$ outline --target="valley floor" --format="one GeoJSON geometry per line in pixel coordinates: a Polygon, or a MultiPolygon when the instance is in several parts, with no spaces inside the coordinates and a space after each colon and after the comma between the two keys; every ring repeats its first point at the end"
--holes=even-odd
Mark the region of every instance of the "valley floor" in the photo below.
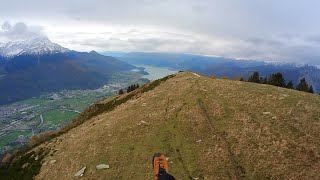
{"type": "Polygon", "coordinates": [[[117,94],[119,89],[124,88],[132,83],[145,83],[139,79],[143,76],[139,73],[130,72],[130,73],[115,74],[113,78],[114,81],[98,89],[92,90],[65,90],[53,93],[48,93],[43,95],[22,101],[7,105],[0,106],[0,157],[6,152],[16,149],[28,144],[29,140],[32,135],[49,131],[55,131],[69,123],[75,117],[92,103],[107,96],[117,94]]]}

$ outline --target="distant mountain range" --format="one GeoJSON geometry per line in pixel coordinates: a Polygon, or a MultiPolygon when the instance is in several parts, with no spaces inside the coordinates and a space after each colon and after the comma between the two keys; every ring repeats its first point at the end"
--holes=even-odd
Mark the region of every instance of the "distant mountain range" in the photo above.
{"type": "Polygon", "coordinates": [[[315,90],[318,94],[320,91],[320,70],[314,66],[305,65],[303,66],[298,66],[294,64],[278,64],[270,63],[262,61],[246,60],[238,60],[229,58],[215,57],[195,55],[184,54],[164,53],[153,53],[134,52],[122,54],[117,53],[117,58],[131,64],[141,64],[172,68],[172,69],[176,70],[189,70],[207,75],[214,75],[218,77],[225,76],[229,78],[233,78],[242,76],[246,79],[255,71],[259,72],[261,76],[267,76],[273,73],[279,72],[283,73],[287,81],[291,80],[294,82],[294,86],[298,84],[300,79],[304,77],[306,78],[307,82],[315,87],[315,90]]]}
{"type": "Polygon", "coordinates": [[[101,86],[109,81],[113,73],[135,69],[136,67],[115,58],[101,55],[94,51],[89,53],[73,51],[51,42],[47,37],[39,37],[38,38],[17,42],[11,42],[6,44],[2,44],[0,48],[0,104],[4,104],[9,103],[39,95],[46,92],[51,92],[64,89],[83,89],[96,88],[101,86]]]}
{"type": "Polygon", "coordinates": [[[91,89],[99,87],[111,80],[112,74],[124,71],[129,71],[137,68],[133,64],[142,64],[163,67],[167,67],[176,70],[190,70],[207,75],[224,76],[231,78],[242,76],[247,79],[254,71],[259,71],[262,76],[270,75],[271,73],[280,72],[284,74],[286,80],[292,80],[296,86],[300,79],[305,77],[308,83],[314,86],[317,93],[320,93],[320,70],[313,66],[298,66],[291,64],[273,64],[260,61],[239,60],[227,58],[182,54],[158,53],[145,53],[135,52],[131,53],[113,52],[108,52],[107,55],[111,55],[117,57],[105,56],[93,51],[89,53],[85,52],[79,52],[70,50],[52,42],[46,37],[38,37],[29,40],[0,44],[0,104],[4,104],[14,102],[42,94],[46,92],[51,92],[64,89],[91,89]]]}

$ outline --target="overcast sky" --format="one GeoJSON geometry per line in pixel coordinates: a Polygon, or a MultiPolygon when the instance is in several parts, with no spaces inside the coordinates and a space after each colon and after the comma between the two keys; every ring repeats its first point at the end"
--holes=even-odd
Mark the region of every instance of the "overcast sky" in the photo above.
{"type": "Polygon", "coordinates": [[[0,4],[0,41],[18,40],[39,35],[46,35],[53,41],[65,47],[76,50],[83,51],[95,50],[100,51],[145,51],[178,52],[238,58],[267,60],[271,61],[305,63],[320,65],[320,0],[314,0],[111,0],[56,0],[52,1],[46,0],[3,0],[0,4]]]}

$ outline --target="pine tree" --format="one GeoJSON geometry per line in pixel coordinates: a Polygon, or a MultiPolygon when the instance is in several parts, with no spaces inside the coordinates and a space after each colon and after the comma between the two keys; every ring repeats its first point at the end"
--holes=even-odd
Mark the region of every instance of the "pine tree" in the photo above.
{"type": "Polygon", "coordinates": [[[309,90],[309,86],[304,77],[303,79],[301,79],[299,84],[298,85],[296,89],[299,91],[301,91],[308,92],[309,90]]]}
{"type": "Polygon", "coordinates": [[[274,73],[276,74],[272,74],[270,77],[268,84],[280,87],[286,87],[285,81],[282,74],[280,73],[274,73]]]}
{"type": "Polygon", "coordinates": [[[286,86],[286,88],[290,89],[294,89],[294,86],[292,80],[290,80],[286,86]]]}
{"type": "Polygon", "coordinates": [[[132,90],[131,91],[131,86],[128,86],[127,89],[127,93],[131,92],[132,90]]]}
{"type": "Polygon", "coordinates": [[[260,79],[259,74],[258,72],[254,72],[252,76],[249,77],[248,82],[260,83],[260,79]]]}
{"type": "Polygon", "coordinates": [[[139,84],[133,84],[127,87],[127,93],[128,93],[135,90],[135,89],[139,88],[139,84]]]}
{"type": "Polygon", "coordinates": [[[119,95],[124,94],[124,93],[123,89],[120,89],[119,91],[119,95]]]}
{"type": "Polygon", "coordinates": [[[308,92],[313,94],[314,93],[313,86],[311,85],[308,91],[308,92]]]}

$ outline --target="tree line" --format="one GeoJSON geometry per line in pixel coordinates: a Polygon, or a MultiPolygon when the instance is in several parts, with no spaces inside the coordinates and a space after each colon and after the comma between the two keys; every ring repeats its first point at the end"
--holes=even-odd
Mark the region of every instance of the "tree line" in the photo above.
{"type": "MultiPolygon", "coordinates": [[[[299,83],[295,88],[292,80],[291,80],[286,83],[285,80],[284,76],[280,72],[269,75],[271,76],[260,77],[259,72],[255,72],[249,77],[248,82],[252,82],[256,83],[273,85],[279,87],[287,88],[290,89],[294,89],[300,91],[308,92],[310,93],[314,93],[314,91],[313,86],[308,84],[305,78],[302,78],[299,83]]],[[[239,80],[243,81],[244,79],[242,78],[239,80]]]]}
{"type": "Polygon", "coordinates": [[[125,91],[128,93],[135,90],[136,89],[140,87],[139,84],[133,84],[129,86],[125,89],[120,89],[118,93],[120,95],[125,93],[125,91]]]}

